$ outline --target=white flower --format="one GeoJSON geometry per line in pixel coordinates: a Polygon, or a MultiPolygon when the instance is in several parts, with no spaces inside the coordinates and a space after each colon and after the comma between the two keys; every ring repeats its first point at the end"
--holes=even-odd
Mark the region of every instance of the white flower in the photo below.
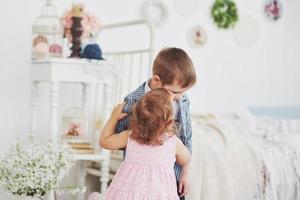
{"type": "MultiPolygon", "coordinates": [[[[32,137],[30,139],[30,144],[27,146],[22,145],[18,142],[10,148],[10,150],[0,159],[0,188],[1,188],[15,195],[22,195],[42,197],[48,192],[52,190],[57,190],[62,191],[64,187],[59,187],[60,182],[74,164],[74,158],[71,154],[75,154],[68,145],[51,142],[46,145],[40,143],[32,137]]],[[[72,192],[77,191],[75,187],[66,187],[72,192]]]]}

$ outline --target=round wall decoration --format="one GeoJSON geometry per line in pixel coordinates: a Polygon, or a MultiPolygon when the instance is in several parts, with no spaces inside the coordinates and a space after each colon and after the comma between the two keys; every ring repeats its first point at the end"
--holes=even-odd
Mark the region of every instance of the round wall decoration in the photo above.
{"type": "Polygon", "coordinates": [[[222,28],[227,29],[234,26],[238,20],[238,10],[236,5],[235,2],[234,2],[230,0],[216,0],[213,5],[211,11],[211,16],[212,16],[214,21],[219,28],[222,28]]]}
{"type": "Polygon", "coordinates": [[[166,21],[168,17],[168,11],[166,6],[162,1],[158,0],[147,0],[143,3],[142,8],[142,13],[145,19],[155,26],[158,27],[163,26],[166,21]]]}
{"type": "Polygon", "coordinates": [[[264,7],[264,11],[267,17],[272,20],[276,21],[281,18],[282,14],[282,5],[280,1],[278,0],[268,0],[265,5],[264,7]]]}
{"type": "Polygon", "coordinates": [[[191,29],[190,30],[187,35],[187,39],[191,47],[197,48],[201,47],[205,45],[207,41],[207,35],[206,31],[202,27],[198,25],[199,26],[196,26],[191,29]]]}
{"type": "Polygon", "coordinates": [[[259,37],[259,29],[258,25],[255,20],[252,17],[248,16],[242,16],[239,21],[235,26],[233,30],[233,34],[236,41],[240,46],[248,47],[253,46],[258,39],[259,37]]]}

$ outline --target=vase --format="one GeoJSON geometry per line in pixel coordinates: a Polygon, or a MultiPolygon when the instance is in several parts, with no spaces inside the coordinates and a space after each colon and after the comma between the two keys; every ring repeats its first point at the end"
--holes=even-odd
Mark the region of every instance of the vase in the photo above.
{"type": "Polygon", "coordinates": [[[72,17],[72,21],[73,21],[71,29],[72,41],[72,45],[71,50],[72,52],[70,57],[74,58],[80,58],[81,56],[81,36],[83,32],[83,28],[81,22],[83,18],[81,17],[72,17]]]}

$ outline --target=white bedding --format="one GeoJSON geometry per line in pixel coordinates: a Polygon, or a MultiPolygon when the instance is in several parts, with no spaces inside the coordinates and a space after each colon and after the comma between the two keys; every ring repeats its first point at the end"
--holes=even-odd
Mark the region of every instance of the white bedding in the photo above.
{"type": "Polygon", "coordinates": [[[194,117],[193,122],[193,150],[191,166],[191,173],[192,181],[190,193],[187,198],[189,200],[251,200],[255,199],[262,200],[296,200],[300,199],[299,181],[300,161],[300,133],[291,125],[289,130],[286,125],[290,121],[268,118],[256,117],[243,113],[243,116],[224,118],[215,118],[210,115],[194,117]]]}

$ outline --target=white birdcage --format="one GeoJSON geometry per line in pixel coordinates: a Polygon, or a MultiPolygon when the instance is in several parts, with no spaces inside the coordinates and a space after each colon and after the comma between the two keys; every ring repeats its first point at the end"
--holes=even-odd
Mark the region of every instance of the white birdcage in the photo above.
{"type": "Polygon", "coordinates": [[[53,0],[47,0],[45,5],[43,6],[41,15],[37,18],[36,18],[32,27],[32,59],[36,59],[56,57],[62,57],[63,50],[62,45],[62,39],[63,31],[61,23],[57,14],[55,4],[54,6],[53,0]]]}

